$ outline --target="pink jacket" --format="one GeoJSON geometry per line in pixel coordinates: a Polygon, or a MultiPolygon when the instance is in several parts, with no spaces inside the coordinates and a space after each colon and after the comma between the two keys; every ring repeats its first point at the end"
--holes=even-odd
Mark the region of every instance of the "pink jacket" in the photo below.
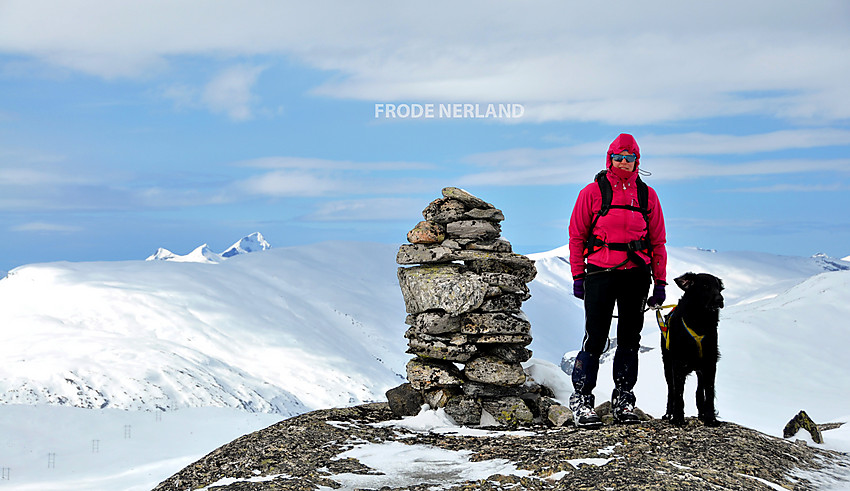
{"type": "MultiPolygon", "coordinates": [[[[652,245],[652,260],[645,254],[639,251],[640,256],[650,264],[656,282],[666,282],[666,233],[662,210],[655,190],[649,186],[648,200],[649,220],[648,226],[641,212],[614,208],[598,220],[592,233],[608,243],[626,243],[646,236],[652,245]]],[[[639,206],[636,182],[638,165],[640,161],[639,147],[631,134],[621,134],[611,144],[606,155],[607,178],[611,184],[613,193],[612,204],[639,206]],[[611,170],[610,155],[626,150],[637,155],[634,172],[624,179],[611,170]]],[[[572,213],[569,226],[569,243],[571,272],[574,277],[585,274],[585,263],[584,252],[593,219],[601,207],[602,197],[598,184],[593,182],[581,190],[572,213]]],[[[627,253],[602,247],[587,258],[588,263],[605,268],[616,266],[627,259],[627,253]]],[[[621,269],[638,267],[629,260],[621,269]]]]}

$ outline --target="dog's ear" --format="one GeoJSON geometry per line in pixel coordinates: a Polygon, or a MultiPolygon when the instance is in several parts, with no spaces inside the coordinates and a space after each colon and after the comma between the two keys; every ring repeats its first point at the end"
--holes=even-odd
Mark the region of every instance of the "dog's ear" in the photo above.
{"type": "Polygon", "coordinates": [[[678,287],[684,291],[687,291],[688,288],[693,285],[696,276],[697,275],[691,272],[687,272],[674,280],[678,287]]]}

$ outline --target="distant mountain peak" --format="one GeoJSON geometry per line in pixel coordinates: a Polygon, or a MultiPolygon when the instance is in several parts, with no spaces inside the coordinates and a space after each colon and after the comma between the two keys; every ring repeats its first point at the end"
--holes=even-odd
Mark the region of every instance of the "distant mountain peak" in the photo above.
{"type": "Polygon", "coordinates": [[[170,260],[178,256],[167,249],[163,248],[158,248],[158,250],[152,255],[145,259],[148,261],[159,260],[170,260]]]}
{"type": "Polygon", "coordinates": [[[241,239],[226,250],[221,255],[222,257],[227,258],[240,254],[269,250],[272,246],[268,243],[260,232],[255,232],[241,239]]]}
{"type": "Polygon", "coordinates": [[[832,258],[826,254],[822,253],[817,253],[811,257],[827,271],[839,271],[846,270],[850,269],[850,268],[847,264],[843,264],[847,258],[840,259],[836,259],[832,258]]]}
{"type": "Polygon", "coordinates": [[[188,254],[184,255],[178,255],[165,248],[159,248],[156,253],[148,257],[146,261],[163,260],[177,262],[219,263],[228,258],[238,255],[267,250],[272,248],[260,232],[255,232],[242,238],[220,254],[216,253],[205,243],[198,247],[188,254]]]}

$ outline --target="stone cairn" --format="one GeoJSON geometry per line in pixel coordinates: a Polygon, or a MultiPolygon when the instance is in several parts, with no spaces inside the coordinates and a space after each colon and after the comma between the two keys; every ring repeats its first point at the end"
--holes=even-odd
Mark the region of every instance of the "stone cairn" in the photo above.
{"type": "Polygon", "coordinates": [[[458,188],[448,187],[442,190],[443,197],[430,203],[422,213],[424,218],[407,234],[408,244],[401,245],[397,257],[399,282],[406,306],[408,353],[415,355],[406,366],[408,383],[386,393],[391,407],[397,415],[416,415],[424,401],[433,409],[442,408],[457,424],[479,426],[484,410],[499,423],[508,426],[532,422],[540,413],[541,386],[528,382],[520,362],[530,360],[531,326],[520,307],[530,296],[527,285],[536,275],[535,263],[523,255],[513,254],[511,244],[500,236],[503,213],[492,205],[458,188]]]}

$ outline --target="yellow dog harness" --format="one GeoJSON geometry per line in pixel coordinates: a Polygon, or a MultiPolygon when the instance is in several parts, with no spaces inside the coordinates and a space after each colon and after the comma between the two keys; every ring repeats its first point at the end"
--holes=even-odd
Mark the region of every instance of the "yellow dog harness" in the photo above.
{"type": "MultiPolygon", "coordinates": [[[[670,305],[661,306],[656,309],[656,318],[663,337],[665,341],[666,349],[670,350],[670,338],[668,330],[668,321],[678,305],[674,304],[670,305]],[[662,316],[661,311],[667,308],[673,308],[667,316],[662,316]]],[[[703,358],[702,340],[705,335],[699,335],[689,327],[687,325],[683,317],[682,321],[684,326],[689,334],[690,334],[697,344],[699,357],[703,358]]]]}

